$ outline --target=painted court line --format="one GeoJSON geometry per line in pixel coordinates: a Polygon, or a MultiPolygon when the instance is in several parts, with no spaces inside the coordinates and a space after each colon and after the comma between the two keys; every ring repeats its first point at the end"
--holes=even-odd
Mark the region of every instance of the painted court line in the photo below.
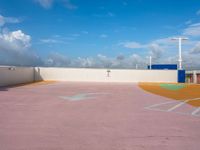
{"type": "MultiPolygon", "coordinates": [[[[153,111],[164,112],[169,112],[167,110],[156,108],[145,108],[145,109],[153,111]]],[[[185,112],[186,113],[182,112],[177,112],[173,111],[173,113],[184,115],[192,116],[190,115],[192,114],[185,112]]],[[[196,117],[198,117],[198,115],[193,115],[196,117]]]]}
{"type": "Polygon", "coordinates": [[[200,100],[200,98],[195,98],[193,99],[189,99],[182,101],[177,104],[177,103],[177,101],[171,102],[167,102],[156,104],[151,105],[143,108],[145,108],[145,109],[157,111],[168,112],[174,112],[180,114],[186,115],[190,115],[198,117],[200,116],[200,113],[198,116],[197,113],[200,112],[200,107],[199,107],[192,111],[192,113],[188,113],[180,112],[176,111],[178,108],[186,104],[187,104],[187,102],[193,101],[200,100]],[[156,108],[163,105],[171,104],[176,103],[176,105],[175,105],[172,107],[166,110],[164,109],[156,108]]]}
{"type": "Polygon", "coordinates": [[[195,115],[200,111],[200,107],[196,109],[190,114],[193,115],[198,116],[200,115],[195,115]]]}
{"type": "Polygon", "coordinates": [[[175,102],[167,102],[156,104],[151,105],[144,108],[153,108],[159,106],[161,106],[167,104],[174,103],[178,103],[174,101],[175,102]]]}
{"type": "Polygon", "coordinates": [[[167,110],[169,112],[174,110],[180,107],[188,102],[188,100],[187,100],[185,101],[184,101],[178,104],[167,110]]]}

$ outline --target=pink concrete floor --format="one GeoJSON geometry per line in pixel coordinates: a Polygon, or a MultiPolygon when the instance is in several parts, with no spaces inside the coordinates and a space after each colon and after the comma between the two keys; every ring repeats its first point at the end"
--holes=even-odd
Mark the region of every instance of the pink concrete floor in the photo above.
{"type": "Polygon", "coordinates": [[[169,99],[145,92],[135,84],[94,83],[75,83],[61,82],[48,85],[42,85],[0,89],[0,150],[200,150],[200,117],[169,112],[156,111],[145,109],[145,107],[158,103],[170,101],[169,99]],[[71,101],[63,99],[59,96],[73,96],[82,93],[99,93],[87,99],[78,101],[71,101]]]}

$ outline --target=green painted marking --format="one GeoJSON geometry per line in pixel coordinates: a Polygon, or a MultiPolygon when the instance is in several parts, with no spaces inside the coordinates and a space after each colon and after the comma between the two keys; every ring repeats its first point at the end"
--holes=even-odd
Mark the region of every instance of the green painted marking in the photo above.
{"type": "Polygon", "coordinates": [[[168,90],[175,90],[173,91],[179,90],[186,87],[184,84],[168,84],[162,83],[164,84],[160,84],[160,87],[168,90]]]}

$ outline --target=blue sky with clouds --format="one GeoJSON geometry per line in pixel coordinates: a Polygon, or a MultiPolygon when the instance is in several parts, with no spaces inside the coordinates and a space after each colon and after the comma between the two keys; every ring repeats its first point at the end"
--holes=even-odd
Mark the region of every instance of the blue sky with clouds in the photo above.
{"type": "Polygon", "coordinates": [[[141,68],[145,67],[148,61],[147,57],[151,55],[154,63],[177,63],[177,42],[171,41],[170,38],[178,36],[189,37],[188,41],[183,43],[183,51],[184,65],[186,69],[195,68],[200,68],[200,64],[198,60],[200,53],[200,2],[196,0],[111,0],[19,0],[0,0],[0,64],[5,65],[46,66],[77,67],[88,67],[135,68],[136,64],[141,68]]]}

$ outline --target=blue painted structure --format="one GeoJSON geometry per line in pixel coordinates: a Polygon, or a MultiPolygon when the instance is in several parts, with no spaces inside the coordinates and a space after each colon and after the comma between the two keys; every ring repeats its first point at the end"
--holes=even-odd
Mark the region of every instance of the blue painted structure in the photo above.
{"type": "MultiPolygon", "coordinates": [[[[177,64],[153,64],[152,66],[151,64],[151,69],[154,70],[177,70],[178,76],[178,80],[177,78],[178,82],[179,83],[185,83],[185,76],[186,78],[185,70],[178,70],[178,68],[177,64]]],[[[148,64],[148,69],[150,69],[150,67],[148,64]]]]}
{"type": "Polygon", "coordinates": [[[178,70],[178,83],[185,83],[186,73],[185,75],[185,70],[178,70]]]}
{"type": "MultiPolygon", "coordinates": [[[[151,69],[156,70],[165,70],[163,69],[170,70],[177,70],[177,64],[153,64],[152,66],[151,64],[151,69]]],[[[148,69],[150,69],[150,67],[148,64],[148,69]]]]}

